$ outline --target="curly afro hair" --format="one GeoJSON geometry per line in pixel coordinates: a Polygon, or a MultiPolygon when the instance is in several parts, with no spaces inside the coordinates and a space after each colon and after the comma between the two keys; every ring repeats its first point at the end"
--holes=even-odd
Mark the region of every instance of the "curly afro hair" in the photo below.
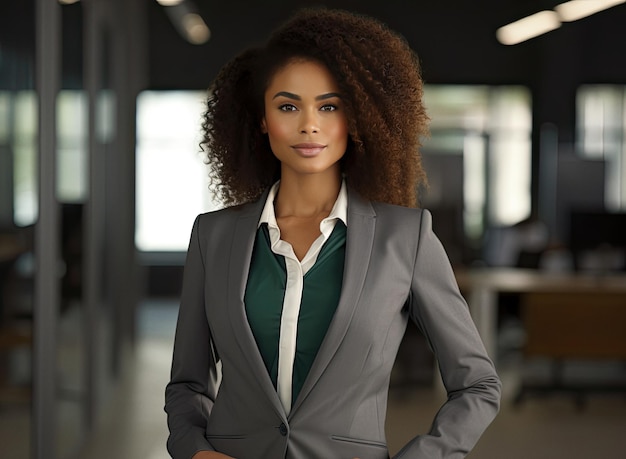
{"type": "Polygon", "coordinates": [[[276,71],[295,60],[308,59],[319,61],[327,67],[338,83],[347,114],[349,135],[348,148],[342,160],[342,169],[349,186],[367,199],[411,207],[417,206],[418,186],[427,184],[419,150],[421,137],[428,134],[428,118],[422,101],[423,85],[418,59],[405,40],[376,19],[340,10],[324,9],[305,9],[299,11],[273,33],[264,47],[248,49],[225,65],[211,85],[203,120],[203,139],[201,144],[210,167],[211,188],[225,205],[234,205],[258,199],[262,192],[280,177],[280,163],[272,154],[267,136],[261,130],[261,122],[264,112],[264,93],[276,71]]]}

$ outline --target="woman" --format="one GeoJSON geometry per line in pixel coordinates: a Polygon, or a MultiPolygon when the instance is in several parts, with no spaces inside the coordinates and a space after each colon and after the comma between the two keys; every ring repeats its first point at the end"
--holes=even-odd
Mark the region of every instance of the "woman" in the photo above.
{"type": "Polygon", "coordinates": [[[389,458],[384,432],[388,384],[395,357],[409,319],[418,325],[434,351],[448,395],[429,432],[415,437],[396,456],[404,458],[464,458],[499,410],[500,382],[474,327],[443,248],[431,230],[430,213],[415,208],[417,187],[425,181],[418,150],[420,136],[426,134],[427,117],[422,102],[422,82],[416,57],[403,39],[375,20],[345,12],[321,9],[301,11],[274,33],[264,48],[248,50],[225,66],[214,82],[204,122],[204,143],[215,189],[229,208],[199,216],[194,224],[188,253],[174,351],[171,380],[165,391],[170,435],[167,446],[173,459],[246,458],[389,458]]]}

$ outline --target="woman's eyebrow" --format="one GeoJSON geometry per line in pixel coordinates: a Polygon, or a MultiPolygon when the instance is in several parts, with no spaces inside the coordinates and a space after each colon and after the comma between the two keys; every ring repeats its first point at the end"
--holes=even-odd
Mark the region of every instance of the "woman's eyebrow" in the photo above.
{"type": "Polygon", "coordinates": [[[299,101],[302,100],[301,97],[295,94],[288,92],[284,91],[280,91],[273,96],[273,100],[274,99],[281,96],[299,101]]]}
{"type": "MultiPolygon", "coordinates": [[[[280,96],[300,101],[302,99],[299,95],[285,91],[280,91],[273,96],[273,100],[274,99],[280,96]]],[[[316,101],[324,100],[336,97],[339,98],[341,97],[340,94],[332,92],[334,93],[328,93],[317,96],[315,98],[316,101]]]]}
{"type": "Polygon", "coordinates": [[[323,94],[316,97],[315,100],[320,101],[320,100],[324,100],[332,98],[341,98],[340,94],[338,93],[325,93],[327,94],[323,94]]]}

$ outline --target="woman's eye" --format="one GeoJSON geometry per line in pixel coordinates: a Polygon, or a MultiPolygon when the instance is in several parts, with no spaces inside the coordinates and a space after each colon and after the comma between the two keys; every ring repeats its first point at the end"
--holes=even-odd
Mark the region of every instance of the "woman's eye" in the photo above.
{"type": "Polygon", "coordinates": [[[335,105],[331,104],[327,104],[321,107],[322,112],[323,111],[334,111],[338,109],[339,108],[335,105]]]}
{"type": "Polygon", "coordinates": [[[294,105],[290,104],[283,104],[279,106],[279,110],[284,111],[295,111],[296,109],[296,107],[294,105]]]}

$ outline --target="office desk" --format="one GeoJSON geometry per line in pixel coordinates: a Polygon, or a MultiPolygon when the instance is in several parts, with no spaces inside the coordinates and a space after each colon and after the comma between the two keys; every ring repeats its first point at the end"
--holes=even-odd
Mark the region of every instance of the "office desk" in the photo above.
{"type": "Polygon", "coordinates": [[[479,268],[481,269],[460,270],[456,272],[457,281],[461,290],[465,295],[472,315],[489,355],[496,360],[498,294],[502,292],[521,293],[595,293],[600,292],[607,293],[626,294],[626,274],[617,274],[597,275],[577,273],[556,273],[533,270],[501,268],[479,268]]]}

